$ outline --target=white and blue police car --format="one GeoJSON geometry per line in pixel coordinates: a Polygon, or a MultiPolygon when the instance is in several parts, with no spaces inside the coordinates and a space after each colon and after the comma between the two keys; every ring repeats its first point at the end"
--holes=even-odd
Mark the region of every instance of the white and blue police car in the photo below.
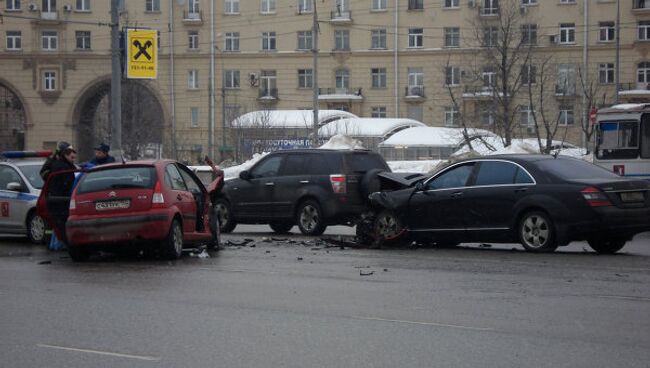
{"type": "Polygon", "coordinates": [[[45,222],[36,212],[36,205],[43,183],[39,173],[46,157],[50,155],[51,151],[6,151],[0,153],[0,234],[13,234],[26,235],[32,243],[43,244],[46,239],[46,227],[45,222]]]}

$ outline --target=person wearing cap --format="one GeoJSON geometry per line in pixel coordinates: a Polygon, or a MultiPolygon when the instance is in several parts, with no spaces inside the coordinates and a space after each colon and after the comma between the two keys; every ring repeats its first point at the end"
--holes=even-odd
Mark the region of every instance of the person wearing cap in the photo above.
{"type": "Polygon", "coordinates": [[[115,158],[109,155],[110,148],[107,144],[101,143],[94,148],[95,152],[95,156],[89,163],[93,165],[101,165],[115,162],[115,158]]]}

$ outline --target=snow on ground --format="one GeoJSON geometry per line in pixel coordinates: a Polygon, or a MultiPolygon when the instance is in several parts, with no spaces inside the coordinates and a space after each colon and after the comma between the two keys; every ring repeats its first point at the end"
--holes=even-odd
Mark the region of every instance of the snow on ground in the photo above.
{"type": "Polygon", "coordinates": [[[426,173],[430,172],[436,168],[441,163],[445,160],[422,160],[418,161],[389,161],[387,162],[392,172],[422,173],[426,173]]]}

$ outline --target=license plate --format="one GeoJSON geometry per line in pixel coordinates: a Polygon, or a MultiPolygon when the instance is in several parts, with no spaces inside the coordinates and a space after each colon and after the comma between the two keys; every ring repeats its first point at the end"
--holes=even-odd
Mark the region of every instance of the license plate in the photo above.
{"type": "Polygon", "coordinates": [[[644,193],[642,192],[622,192],[624,193],[620,193],[621,200],[624,202],[640,202],[644,201],[644,193]]]}
{"type": "Polygon", "coordinates": [[[130,207],[130,200],[126,199],[128,200],[120,200],[108,201],[96,202],[95,205],[96,210],[101,211],[101,210],[120,209],[125,209],[130,207]]]}

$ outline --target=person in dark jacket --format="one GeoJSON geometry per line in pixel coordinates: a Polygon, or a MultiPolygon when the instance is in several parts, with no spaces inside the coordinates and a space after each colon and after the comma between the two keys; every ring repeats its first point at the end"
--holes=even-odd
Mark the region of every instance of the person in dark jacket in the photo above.
{"type": "Polygon", "coordinates": [[[48,212],[53,219],[57,228],[61,231],[61,239],[65,244],[65,224],[68,218],[69,202],[75,179],[74,171],[76,168],[74,162],[76,158],[76,150],[69,144],[64,147],[60,145],[61,151],[56,154],[51,163],[49,173],[46,177],[50,177],[47,187],[47,197],[46,204],[48,212]]]}
{"type": "Polygon", "coordinates": [[[94,148],[95,152],[95,156],[89,163],[93,165],[101,165],[115,162],[115,158],[109,155],[110,147],[104,143],[100,143],[97,147],[94,148]]]}

